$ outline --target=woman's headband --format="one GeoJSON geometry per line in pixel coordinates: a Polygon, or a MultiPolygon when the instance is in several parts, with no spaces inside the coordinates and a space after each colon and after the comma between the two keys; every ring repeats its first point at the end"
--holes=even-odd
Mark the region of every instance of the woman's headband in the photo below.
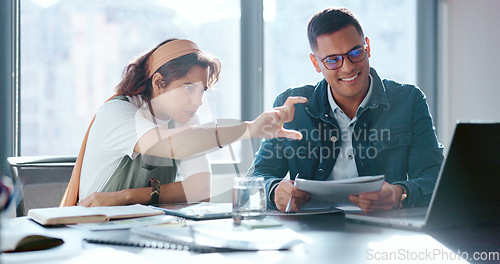
{"type": "Polygon", "coordinates": [[[179,39],[177,40],[169,41],[158,48],[152,53],[150,57],[148,62],[149,66],[148,78],[151,78],[153,75],[163,64],[181,56],[192,53],[200,52],[200,51],[197,45],[191,41],[183,39],[179,39]]]}

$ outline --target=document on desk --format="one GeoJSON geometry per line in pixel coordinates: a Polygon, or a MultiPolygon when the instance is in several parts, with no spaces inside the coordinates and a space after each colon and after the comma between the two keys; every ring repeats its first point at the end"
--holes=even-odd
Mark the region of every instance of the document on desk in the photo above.
{"type": "Polygon", "coordinates": [[[249,229],[242,226],[234,226],[232,221],[206,223],[180,228],[173,228],[169,229],[153,226],[132,228],[131,232],[141,236],[172,243],[178,246],[187,246],[190,250],[204,252],[210,252],[240,250],[250,250],[254,251],[259,250],[285,250],[302,243],[309,243],[310,239],[288,228],[282,227],[273,227],[257,229],[249,229]]]}
{"type": "Polygon", "coordinates": [[[157,206],[152,206],[152,208],[158,209],[163,211],[167,214],[181,217],[192,220],[208,220],[213,219],[232,218],[232,203],[216,203],[202,202],[200,203],[189,203],[169,204],[165,204],[157,206]]]}
{"type": "Polygon", "coordinates": [[[354,194],[354,195],[366,192],[371,192],[380,190],[384,180],[384,175],[379,175],[375,176],[364,176],[342,180],[328,181],[323,181],[300,179],[297,180],[297,189],[310,193],[312,199],[312,203],[329,204],[327,205],[336,207],[343,206],[350,206],[354,205],[349,200],[349,196],[354,194]]]}
{"type": "Polygon", "coordinates": [[[192,228],[195,242],[201,245],[210,245],[219,248],[225,248],[235,250],[286,250],[296,245],[310,242],[310,239],[290,229],[285,227],[254,229],[250,230],[246,228],[229,226],[229,228],[224,228],[204,226],[196,226],[192,228]]]}
{"type": "Polygon", "coordinates": [[[82,223],[74,225],[69,225],[71,227],[94,231],[111,230],[129,229],[134,227],[155,225],[159,225],[172,227],[183,226],[186,224],[185,219],[179,217],[168,215],[156,215],[156,216],[132,218],[121,220],[116,220],[103,222],[91,223],[82,223]]]}

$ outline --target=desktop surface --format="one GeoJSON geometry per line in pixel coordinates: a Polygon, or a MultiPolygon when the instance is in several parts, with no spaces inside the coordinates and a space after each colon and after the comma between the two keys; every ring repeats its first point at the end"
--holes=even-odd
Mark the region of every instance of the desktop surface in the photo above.
{"type": "MultiPolygon", "coordinates": [[[[335,214],[267,216],[280,222],[285,226],[307,237],[310,243],[296,246],[290,250],[272,251],[216,253],[196,253],[185,251],[91,244],[82,241],[92,232],[69,227],[45,228],[24,217],[9,220],[3,227],[13,225],[24,230],[31,229],[61,236],[65,239],[65,244],[52,249],[35,252],[4,254],[0,255],[1,263],[30,263],[34,260],[38,263],[109,263],[109,257],[120,263],[142,263],[147,260],[151,263],[163,263],[167,260],[172,261],[183,261],[180,263],[237,263],[243,260],[247,263],[395,263],[401,263],[401,258],[411,260],[416,257],[423,261],[429,261],[428,252],[440,253],[432,256],[434,261],[455,254],[431,236],[424,233],[363,224],[347,221],[342,213],[335,214]]],[[[232,219],[208,220],[209,222],[226,225],[232,223],[232,219]]],[[[103,231],[112,233],[129,232],[128,230],[118,230],[116,231],[103,231]]],[[[203,221],[188,221],[188,224],[203,224],[203,221]]],[[[452,263],[467,263],[460,261],[455,261],[452,263]]]]}

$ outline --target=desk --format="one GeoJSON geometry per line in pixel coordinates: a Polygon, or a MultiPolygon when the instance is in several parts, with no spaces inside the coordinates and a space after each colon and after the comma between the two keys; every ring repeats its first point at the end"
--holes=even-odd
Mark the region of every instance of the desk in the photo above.
{"type": "MultiPolygon", "coordinates": [[[[311,243],[297,246],[287,251],[236,252],[203,254],[184,251],[101,245],[85,243],[82,239],[91,232],[69,227],[45,228],[24,217],[12,219],[2,225],[2,228],[15,228],[19,230],[31,230],[62,237],[66,242],[62,245],[52,249],[36,252],[5,254],[0,255],[1,263],[84,263],[88,264],[105,263],[205,263],[297,263],[305,264],[328,263],[419,263],[428,262],[434,259],[436,263],[445,263],[446,258],[454,258],[454,253],[430,236],[423,233],[362,224],[346,221],[343,214],[325,214],[327,215],[279,216],[268,216],[283,223],[283,225],[312,239],[311,243]],[[396,258],[391,261],[386,260],[390,253],[396,258]],[[401,261],[403,257],[408,261],[401,261]]],[[[232,219],[211,220],[231,223],[232,219]]],[[[455,261],[450,263],[467,263],[463,261],[455,261]]],[[[200,224],[200,222],[190,222],[187,224],[200,224]]],[[[127,231],[111,231],[115,232],[129,232],[127,231]]]]}

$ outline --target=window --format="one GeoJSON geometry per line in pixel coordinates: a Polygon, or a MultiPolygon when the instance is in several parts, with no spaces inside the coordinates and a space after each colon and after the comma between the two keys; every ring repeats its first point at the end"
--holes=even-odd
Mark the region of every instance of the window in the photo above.
{"type": "MultiPolygon", "coordinates": [[[[97,1],[75,0],[28,0],[21,3],[21,155],[68,155],[73,156],[77,154],[84,134],[93,116],[100,105],[113,94],[115,86],[119,83],[123,69],[140,54],[168,38],[187,38],[196,42],[202,49],[210,52],[221,60],[223,67],[222,75],[216,90],[211,91],[207,99],[211,115],[216,118],[240,118],[240,60],[239,30],[240,8],[239,1],[229,0],[214,0],[210,1],[198,0],[146,0],[142,1],[126,0],[105,0],[97,1]]],[[[218,154],[214,153],[215,160],[218,154]]]]}
{"type": "MultiPolygon", "coordinates": [[[[106,0],[96,1],[74,0],[25,0],[21,4],[21,155],[76,155],[88,125],[99,106],[109,97],[120,80],[123,69],[139,54],[167,38],[175,37],[192,39],[204,50],[210,51],[221,60],[223,66],[221,79],[216,89],[207,94],[210,116],[216,118],[240,118],[240,74],[240,19],[241,9],[239,0],[142,0],[106,0]]],[[[264,108],[256,111],[271,109],[275,96],[287,88],[320,81],[323,76],[315,72],[309,60],[310,51],[306,33],[307,22],[314,13],[328,6],[346,6],[358,16],[366,34],[371,39],[372,53],[370,63],[383,77],[411,83],[416,83],[416,14],[417,0],[384,0],[374,1],[352,0],[291,0],[264,0],[264,108]]],[[[212,160],[228,160],[228,153],[218,152],[211,154],[212,160]]],[[[240,145],[235,145],[235,152],[238,159],[240,145]]]]}
{"type": "Polygon", "coordinates": [[[359,19],[366,36],[370,38],[371,46],[371,53],[370,64],[384,78],[390,78],[401,82],[416,83],[416,0],[380,0],[376,1],[356,0],[339,0],[335,1],[327,0],[303,1],[264,0],[264,19],[265,23],[264,36],[265,41],[264,108],[271,109],[276,96],[287,88],[299,86],[305,84],[315,84],[323,78],[321,74],[315,71],[309,58],[310,50],[307,38],[307,23],[313,14],[329,6],[343,6],[349,8],[359,19]]]}

